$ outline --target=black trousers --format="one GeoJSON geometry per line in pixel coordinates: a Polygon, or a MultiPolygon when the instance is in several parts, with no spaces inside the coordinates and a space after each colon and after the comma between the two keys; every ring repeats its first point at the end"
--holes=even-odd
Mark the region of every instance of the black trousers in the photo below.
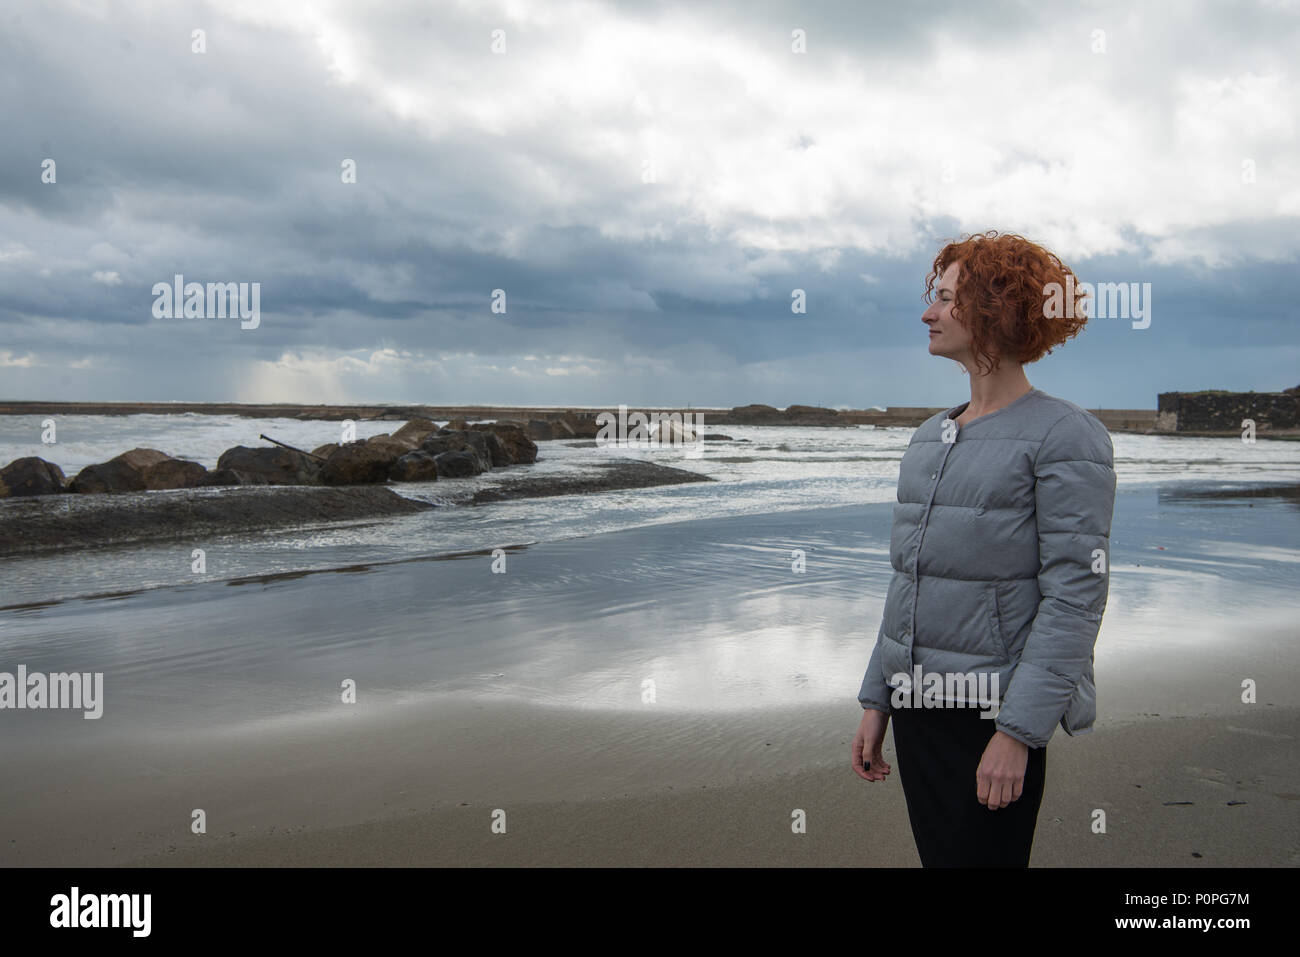
{"type": "Polygon", "coordinates": [[[991,810],[978,801],[976,774],[982,755],[995,731],[993,719],[982,718],[978,708],[892,708],[891,714],[897,763],[916,845],[923,867],[1002,867],[1027,868],[1045,781],[1046,748],[1029,748],[1022,795],[1006,807],[991,810]]]}

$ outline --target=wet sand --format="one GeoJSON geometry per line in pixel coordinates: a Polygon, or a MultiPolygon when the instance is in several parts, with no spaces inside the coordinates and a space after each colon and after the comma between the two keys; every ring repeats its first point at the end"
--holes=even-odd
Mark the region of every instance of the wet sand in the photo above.
{"type": "MultiPolygon", "coordinates": [[[[388,796],[385,817],[362,824],[300,829],[289,833],[234,831],[205,840],[188,834],[137,864],[159,866],[628,866],[918,866],[890,735],[885,756],[896,768],[889,782],[863,782],[846,766],[854,715],[824,714],[822,735],[808,734],[813,752],[795,748],[780,714],[726,730],[714,747],[748,753],[753,769],[737,781],[717,774],[684,775],[664,742],[691,739],[701,725],[683,720],[611,730],[596,716],[576,726],[562,718],[525,712],[470,725],[477,733],[460,735],[460,747],[496,756],[497,775],[482,767],[462,788],[461,802],[431,781],[388,796]],[[509,779],[561,776],[583,780],[585,795],[548,801],[525,799],[509,779]],[[566,761],[572,734],[580,734],[604,760],[566,761]],[[645,764],[643,786],[618,785],[630,760],[645,764]],[[792,833],[792,815],[797,808],[806,813],[807,833],[792,833]],[[506,833],[491,831],[495,810],[506,811],[506,833]],[[782,763],[796,770],[773,773],[782,763]]],[[[1294,757],[1300,726],[1300,710],[1262,708],[1228,718],[1148,720],[1049,745],[1049,775],[1031,862],[1033,866],[1293,867],[1300,863],[1297,815],[1300,779],[1294,757]],[[1092,833],[1096,809],[1106,812],[1106,833],[1092,833]]]]}
{"type": "MultiPolygon", "coordinates": [[[[353,714],[312,729],[269,729],[257,737],[188,736],[183,744],[142,746],[126,777],[110,758],[85,756],[76,777],[61,765],[40,769],[44,781],[88,776],[117,783],[75,797],[66,790],[20,810],[10,807],[4,864],[187,866],[452,866],[461,865],[918,866],[889,734],[884,751],[895,772],[886,783],[862,782],[847,766],[857,716],[851,708],[781,709],[745,716],[603,713],[465,700],[388,711],[383,718],[353,714]],[[189,832],[194,807],[207,812],[207,834],[189,832]],[[794,810],[806,812],[807,834],[791,833],[794,810]],[[505,834],[491,830],[497,811],[505,813],[505,834]]],[[[1300,709],[1263,705],[1216,717],[1175,716],[1104,722],[1090,735],[1071,738],[1058,731],[1049,747],[1047,783],[1032,862],[1036,866],[1295,866],[1300,863],[1300,773],[1294,760],[1300,709]],[[1095,810],[1106,812],[1106,833],[1092,833],[1095,810]]]]}

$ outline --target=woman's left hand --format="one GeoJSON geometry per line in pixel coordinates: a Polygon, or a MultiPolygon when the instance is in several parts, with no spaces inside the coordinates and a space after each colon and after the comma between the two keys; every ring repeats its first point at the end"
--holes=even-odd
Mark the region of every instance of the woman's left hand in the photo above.
{"type": "Polygon", "coordinates": [[[1021,797],[1028,758],[1028,746],[1000,731],[995,731],[983,753],[977,772],[977,799],[990,809],[1000,809],[1021,797]]]}

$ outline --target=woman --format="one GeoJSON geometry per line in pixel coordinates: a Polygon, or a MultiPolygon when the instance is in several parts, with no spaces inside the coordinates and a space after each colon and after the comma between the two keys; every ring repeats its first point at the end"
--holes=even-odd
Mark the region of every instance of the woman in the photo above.
{"type": "Polygon", "coordinates": [[[1112,446],[1106,428],[1085,409],[1031,387],[1022,368],[1082,331],[1086,307],[1059,258],[1020,236],[993,231],[944,246],[927,280],[929,352],[961,362],[970,376],[971,400],[931,418],[915,430],[901,463],[890,551],[893,570],[876,644],[858,695],[864,714],[853,743],[852,768],[867,781],[884,781],[891,771],[880,750],[891,717],[905,800],[922,865],[1027,867],[1044,784],[1047,744],[1058,722],[1069,735],[1090,732],[1095,716],[1093,649],[1108,593],[1109,536],[1115,489],[1112,446]]]}

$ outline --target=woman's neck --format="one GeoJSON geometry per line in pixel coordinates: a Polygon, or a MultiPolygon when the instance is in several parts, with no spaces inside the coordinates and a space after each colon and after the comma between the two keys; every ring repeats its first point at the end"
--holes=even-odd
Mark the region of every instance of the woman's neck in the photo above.
{"type": "Polygon", "coordinates": [[[999,410],[1032,390],[1021,363],[1008,364],[1004,361],[998,370],[989,374],[970,377],[971,400],[961,417],[968,419],[974,418],[999,410]]]}

